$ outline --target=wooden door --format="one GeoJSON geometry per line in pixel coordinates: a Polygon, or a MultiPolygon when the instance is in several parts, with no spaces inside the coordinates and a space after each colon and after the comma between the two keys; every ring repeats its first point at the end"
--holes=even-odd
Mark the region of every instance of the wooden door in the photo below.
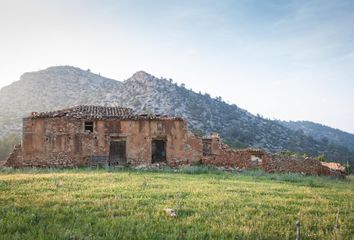
{"type": "Polygon", "coordinates": [[[126,156],[126,141],[111,141],[110,146],[109,165],[112,166],[119,165],[123,165],[127,163],[126,156]]]}

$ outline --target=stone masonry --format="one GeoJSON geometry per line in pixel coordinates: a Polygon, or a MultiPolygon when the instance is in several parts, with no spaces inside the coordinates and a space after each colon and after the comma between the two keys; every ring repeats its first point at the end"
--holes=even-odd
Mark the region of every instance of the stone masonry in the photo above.
{"type": "Polygon", "coordinates": [[[129,109],[113,107],[85,106],[80,106],[55,112],[43,113],[35,113],[31,116],[23,119],[23,137],[21,147],[17,146],[14,152],[7,160],[6,166],[21,167],[47,167],[51,166],[66,167],[95,165],[115,165],[120,163],[130,165],[148,164],[152,162],[152,141],[157,141],[164,145],[159,154],[163,155],[160,160],[170,165],[189,164],[200,161],[202,142],[188,131],[185,122],[182,118],[151,115],[136,115],[129,109]],[[112,164],[110,160],[111,146],[117,142],[120,143],[115,154],[118,160],[112,164]]]}
{"type": "Polygon", "coordinates": [[[261,150],[251,149],[235,150],[223,143],[218,134],[213,134],[208,137],[199,137],[188,131],[186,122],[182,118],[156,115],[137,115],[130,108],[92,106],[79,106],[57,111],[40,113],[34,113],[29,117],[23,119],[22,145],[17,145],[5,164],[11,167],[63,167],[86,166],[145,165],[156,163],[164,163],[170,166],[201,163],[206,165],[219,166],[227,166],[248,169],[258,168],[268,172],[298,172],[314,175],[343,175],[341,171],[332,169],[313,159],[299,159],[287,158],[275,155],[271,155],[261,150]]]}

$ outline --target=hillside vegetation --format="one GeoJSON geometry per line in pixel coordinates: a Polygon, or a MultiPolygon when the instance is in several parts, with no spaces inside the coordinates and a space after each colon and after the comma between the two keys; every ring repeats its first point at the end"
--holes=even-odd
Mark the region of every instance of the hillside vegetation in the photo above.
{"type": "MultiPolygon", "coordinates": [[[[232,146],[238,148],[250,147],[259,148],[272,152],[287,151],[299,153],[306,153],[313,156],[325,154],[328,159],[344,163],[348,160],[354,165],[354,150],[350,151],[343,141],[331,141],[335,138],[329,138],[325,142],[309,132],[299,131],[281,123],[253,115],[237,106],[225,103],[220,97],[212,98],[207,94],[197,93],[186,88],[184,84],[178,85],[171,79],[157,78],[142,71],[136,73],[130,78],[122,82],[106,78],[91,72],[68,66],[53,67],[40,71],[23,74],[20,80],[0,90],[0,109],[1,113],[0,120],[0,137],[4,137],[11,133],[20,134],[21,126],[21,118],[28,115],[33,111],[46,111],[64,108],[80,104],[115,105],[130,107],[139,112],[148,112],[182,116],[187,119],[189,127],[195,132],[202,134],[217,132],[232,146]]],[[[349,139],[354,140],[354,135],[348,134],[349,139]]]]}
{"type": "Polygon", "coordinates": [[[291,121],[287,122],[285,121],[280,122],[285,126],[295,131],[300,131],[306,135],[311,136],[315,139],[319,141],[326,142],[330,142],[346,147],[351,151],[354,152],[354,135],[337,129],[331,128],[327,126],[307,121],[291,121]]]}
{"type": "Polygon", "coordinates": [[[354,188],[353,179],[341,180],[319,177],[305,177],[293,174],[278,175],[259,172],[246,172],[241,174],[225,173],[201,168],[188,168],[175,173],[171,170],[153,172],[138,170],[101,169],[97,170],[83,169],[61,170],[50,169],[42,170],[33,169],[27,170],[0,170],[0,239],[253,239],[295,239],[296,233],[295,221],[300,220],[302,239],[351,239],[354,235],[354,188]],[[177,217],[173,218],[164,212],[165,207],[176,209],[177,217]]]}

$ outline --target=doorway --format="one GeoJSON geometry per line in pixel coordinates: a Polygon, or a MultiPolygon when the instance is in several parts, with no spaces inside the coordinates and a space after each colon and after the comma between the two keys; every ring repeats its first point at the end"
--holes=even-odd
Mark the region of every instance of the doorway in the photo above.
{"type": "Polygon", "coordinates": [[[164,140],[153,140],[152,143],[152,163],[155,163],[166,162],[166,141],[164,140]]]}
{"type": "Polygon", "coordinates": [[[111,141],[110,145],[109,160],[109,166],[124,165],[127,163],[126,156],[126,141],[111,141]]]}

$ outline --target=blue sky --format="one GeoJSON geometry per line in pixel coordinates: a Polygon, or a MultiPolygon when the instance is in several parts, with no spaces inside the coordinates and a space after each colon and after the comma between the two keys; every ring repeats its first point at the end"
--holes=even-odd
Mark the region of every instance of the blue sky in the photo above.
{"type": "Polygon", "coordinates": [[[17,80],[23,72],[34,71],[55,65],[71,65],[87,69],[118,80],[128,79],[137,70],[144,70],[158,77],[172,78],[179,83],[185,83],[187,87],[196,91],[207,92],[214,96],[222,96],[228,103],[233,103],[254,113],[258,113],[266,117],[287,120],[310,120],[348,131],[354,132],[354,1],[348,0],[288,1],[284,0],[202,1],[156,1],[60,0],[0,0],[0,87],[17,80]]]}

